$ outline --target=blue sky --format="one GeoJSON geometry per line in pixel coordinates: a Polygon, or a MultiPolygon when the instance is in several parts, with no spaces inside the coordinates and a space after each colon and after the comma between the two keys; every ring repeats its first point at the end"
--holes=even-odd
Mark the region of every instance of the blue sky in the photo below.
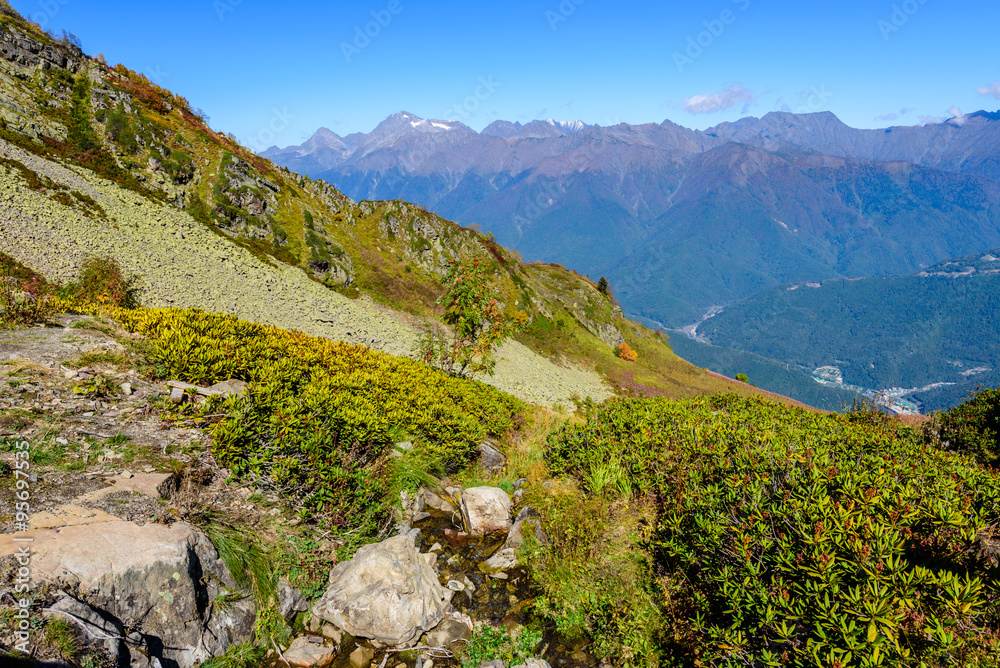
{"type": "Polygon", "coordinates": [[[155,2],[104,0],[10,0],[13,7],[49,29],[75,32],[89,54],[103,53],[110,64],[121,62],[185,97],[210,116],[213,128],[233,133],[253,149],[300,143],[322,125],[340,134],[371,130],[389,114],[404,110],[426,117],[461,120],[478,131],[497,118],[526,122],[540,117],[603,124],[672,121],[694,129],[781,109],[803,112],[829,110],[853,127],[911,125],[981,109],[1000,109],[1000,47],[995,33],[1000,21],[1000,4],[993,0],[849,0],[810,2],[783,0],[713,0],[709,2],[641,2],[629,0],[513,0],[502,3],[407,0],[320,1],[182,0],[155,2]]]}

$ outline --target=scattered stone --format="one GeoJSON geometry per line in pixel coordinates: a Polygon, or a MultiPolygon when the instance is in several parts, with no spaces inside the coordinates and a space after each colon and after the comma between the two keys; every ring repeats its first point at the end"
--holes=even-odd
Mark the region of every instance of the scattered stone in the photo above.
{"type": "Polygon", "coordinates": [[[120,477],[127,480],[130,479],[134,478],[135,476],[131,471],[127,470],[123,470],[121,474],[120,473],[120,477]]]}
{"type": "Polygon", "coordinates": [[[500,580],[505,580],[509,579],[508,573],[503,572],[491,572],[493,573],[488,573],[489,577],[500,580]]]}
{"type": "Polygon", "coordinates": [[[341,631],[331,624],[322,624],[320,631],[324,637],[332,639],[337,646],[341,645],[343,638],[343,633],[341,631]]]}
{"type": "Polygon", "coordinates": [[[361,547],[354,558],[335,567],[330,576],[331,587],[313,607],[313,614],[355,637],[369,639],[393,646],[411,643],[442,620],[454,593],[439,584],[435,570],[417,553],[412,537],[396,536],[377,544],[361,547]]]}
{"type": "Polygon", "coordinates": [[[443,551],[443,546],[439,543],[436,542],[429,550],[429,552],[434,553],[439,553],[443,551]]]}
{"type": "Polygon", "coordinates": [[[459,549],[467,546],[469,534],[465,532],[459,532],[447,527],[444,531],[446,538],[453,549],[459,549]]]}
{"type": "Polygon", "coordinates": [[[368,668],[374,658],[375,653],[372,649],[365,647],[359,647],[350,654],[350,663],[353,668],[368,668]]]}
{"type": "Polygon", "coordinates": [[[278,609],[283,618],[290,622],[298,613],[307,611],[309,607],[308,603],[300,591],[292,586],[287,579],[282,578],[279,582],[278,587],[278,609]]]}
{"type": "Polygon", "coordinates": [[[427,519],[431,517],[430,513],[424,512],[417,512],[413,517],[413,522],[419,522],[427,519]]]}
{"type": "Polygon", "coordinates": [[[536,540],[541,544],[546,544],[548,540],[541,524],[540,515],[531,506],[521,509],[502,547],[483,564],[487,570],[506,570],[517,566],[517,551],[523,544],[525,540],[524,535],[525,530],[532,531],[536,540]]]}
{"type": "Polygon", "coordinates": [[[441,497],[432,491],[425,488],[420,491],[426,507],[429,507],[435,510],[440,510],[444,501],[441,497]]]}
{"type": "Polygon", "coordinates": [[[245,393],[248,388],[248,383],[241,380],[234,379],[231,379],[215,384],[208,388],[210,393],[227,397],[235,395],[241,395],[245,393]]]}
{"type": "Polygon", "coordinates": [[[506,458],[492,443],[485,441],[478,446],[478,450],[480,454],[479,464],[490,473],[497,473],[503,470],[506,463],[506,458]]]}
{"type": "Polygon", "coordinates": [[[311,638],[301,637],[296,639],[284,653],[285,660],[294,668],[325,668],[331,665],[336,655],[336,648],[324,646],[320,643],[311,642],[311,638]]]}
{"type": "Polygon", "coordinates": [[[454,580],[450,580],[446,586],[450,589],[456,592],[461,592],[465,590],[465,586],[464,583],[454,580]]]}
{"type": "Polygon", "coordinates": [[[120,387],[121,387],[122,393],[125,397],[130,397],[133,393],[133,389],[131,384],[126,382],[127,383],[122,383],[120,387]]]}
{"type": "Polygon", "coordinates": [[[494,487],[478,487],[465,490],[462,496],[460,505],[466,529],[471,536],[478,536],[501,531],[509,531],[513,524],[510,517],[511,509],[511,499],[504,490],[494,487]]]}

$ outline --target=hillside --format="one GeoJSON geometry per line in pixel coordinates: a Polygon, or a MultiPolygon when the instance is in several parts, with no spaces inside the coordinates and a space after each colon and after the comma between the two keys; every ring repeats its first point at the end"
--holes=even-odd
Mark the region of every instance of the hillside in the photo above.
{"type": "Polygon", "coordinates": [[[411,354],[424,327],[440,315],[441,278],[452,260],[480,259],[491,267],[507,311],[525,310],[534,324],[522,337],[503,346],[496,376],[483,379],[533,402],[569,405],[574,398],[602,400],[619,390],[685,397],[722,390],[728,385],[679,360],[651,331],[631,322],[589,280],[559,267],[534,268],[484,234],[457,225],[404,201],[353,201],[325,182],[298,175],[252,154],[233,139],[210,129],[185,100],[125,67],[92,60],[71,44],[59,42],[14,15],[1,15],[0,143],[1,251],[57,282],[72,279],[85,256],[103,255],[115,258],[125,269],[143,275],[148,306],[195,307],[363,345],[397,355],[411,354]],[[635,365],[615,357],[615,347],[626,339],[641,355],[635,365]],[[562,324],[547,335],[545,322],[562,324]]]}
{"type": "Polygon", "coordinates": [[[1000,250],[947,261],[910,275],[849,280],[830,280],[809,286],[799,284],[766,291],[721,312],[699,326],[698,333],[716,345],[748,352],[801,367],[807,372],[823,366],[839,367],[844,384],[877,390],[900,387],[911,391],[907,394],[921,403],[925,412],[946,408],[962,401],[978,386],[995,387],[1000,384],[1000,334],[996,325],[1000,312],[1000,250]]]}
{"type": "Polygon", "coordinates": [[[531,260],[560,262],[587,275],[609,277],[626,312],[676,327],[692,324],[711,306],[732,304],[763,289],[791,282],[821,281],[827,278],[899,274],[1000,244],[1000,189],[997,185],[1000,121],[995,114],[981,112],[940,124],[878,131],[850,129],[831,114],[769,114],[696,132],[667,121],[658,124],[572,127],[538,121],[526,125],[498,122],[479,133],[458,122],[423,119],[406,112],[391,116],[370,133],[341,138],[326,129],[301,146],[267,150],[263,155],[330,181],[352,197],[404,198],[464,224],[477,224],[531,260]]]}

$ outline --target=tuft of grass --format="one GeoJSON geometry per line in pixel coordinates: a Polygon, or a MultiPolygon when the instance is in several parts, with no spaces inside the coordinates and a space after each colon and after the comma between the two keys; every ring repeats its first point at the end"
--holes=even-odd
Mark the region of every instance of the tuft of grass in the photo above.
{"type": "Polygon", "coordinates": [[[65,661],[74,662],[80,652],[81,646],[74,627],[67,621],[61,617],[55,617],[49,621],[45,628],[45,640],[65,661]]]}
{"type": "Polygon", "coordinates": [[[262,665],[266,650],[253,642],[230,646],[223,655],[211,658],[202,664],[202,668],[256,668],[262,665]]]}

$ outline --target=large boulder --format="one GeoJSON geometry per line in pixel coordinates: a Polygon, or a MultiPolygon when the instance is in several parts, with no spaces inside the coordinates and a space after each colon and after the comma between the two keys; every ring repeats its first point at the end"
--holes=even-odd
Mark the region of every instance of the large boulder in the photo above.
{"type": "Polygon", "coordinates": [[[433,566],[437,555],[417,553],[412,536],[402,534],[379,543],[362,547],[351,560],[337,565],[330,574],[330,589],[313,605],[313,614],[355,637],[369,639],[385,645],[411,645],[425,632],[437,626],[449,610],[453,592],[440,585],[433,566]]]}
{"type": "MultiPolygon", "coordinates": [[[[60,598],[45,613],[63,617],[75,624],[90,637],[100,637],[122,665],[140,668],[163,666],[190,668],[222,653],[232,645],[251,640],[256,611],[250,598],[225,606],[215,606],[214,599],[236,585],[207,536],[186,523],[139,525],[96,512],[69,506],[54,516],[62,518],[62,526],[36,529],[30,532],[32,576],[37,588],[47,585],[60,592],[60,598]]],[[[26,534],[0,535],[0,555],[13,554],[21,544],[12,540],[26,534]]]]}
{"type": "Polygon", "coordinates": [[[467,532],[472,536],[482,536],[486,534],[510,530],[512,526],[511,515],[512,500],[502,489],[491,487],[477,487],[465,490],[462,495],[460,505],[467,532]]]}

